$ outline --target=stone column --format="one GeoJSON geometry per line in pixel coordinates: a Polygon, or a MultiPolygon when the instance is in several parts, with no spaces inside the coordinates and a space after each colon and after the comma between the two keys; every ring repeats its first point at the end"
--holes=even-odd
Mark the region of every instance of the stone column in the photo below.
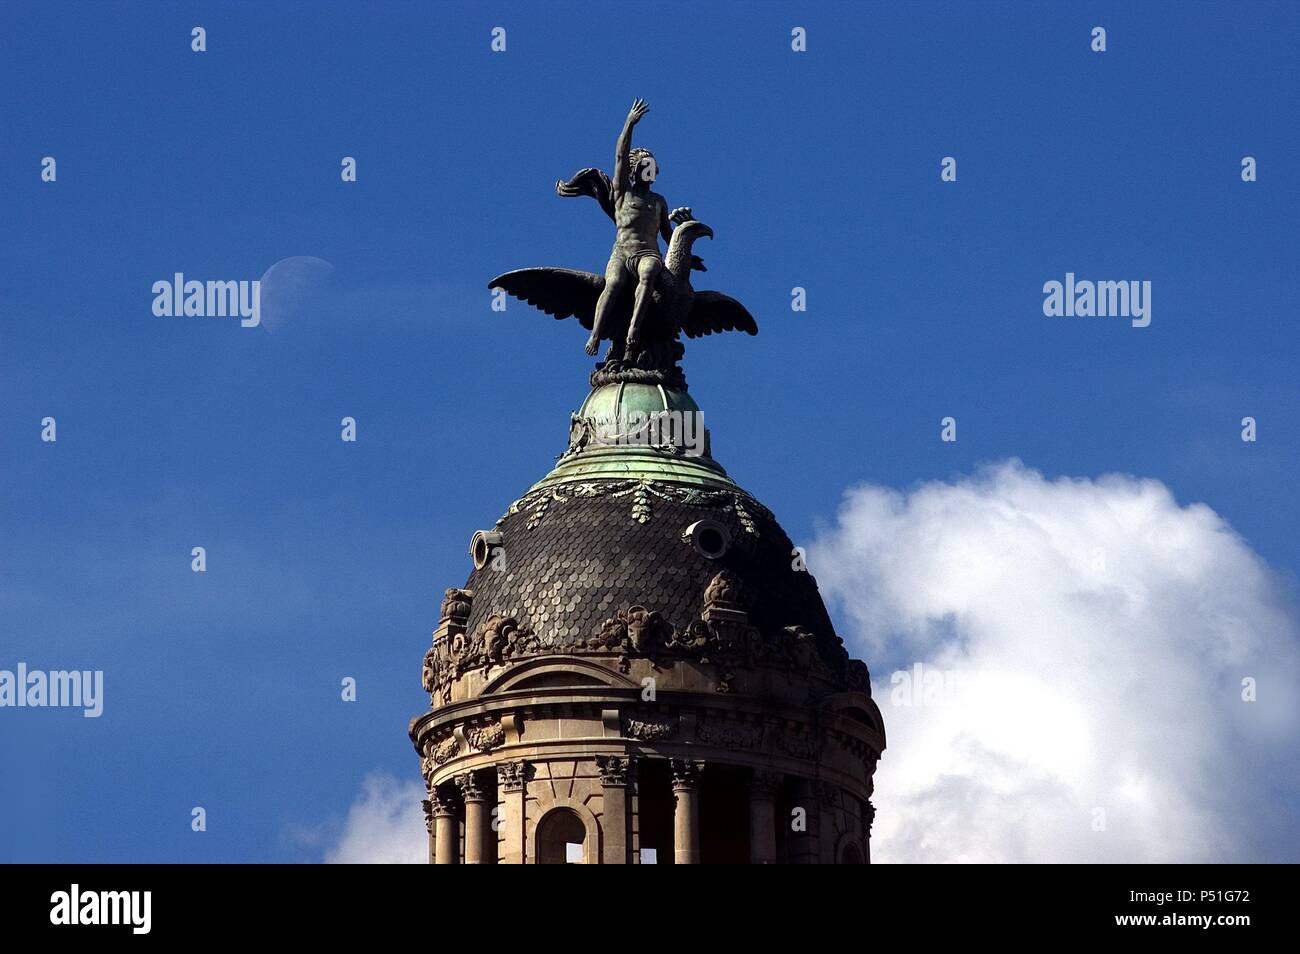
{"type": "Polygon", "coordinates": [[[427,863],[432,864],[436,863],[435,817],[433,813],[433,804],[431,800],[425,799],[421,803],[424,814],[427,834],[427,863]]]}
{"type": "Polygon", "coordinates": [[[602,756],[596,757],[602,789],[602,813],[603,851],[602,864],[628,864],[628,824],[627,813],[628,791],[628,772],[630,759],[618,755],[602,756]]]}
{"type": "Polygon", "coordinates": [[[787,833],[788,862],[792,864],[816,864],[820,862],[820,796],[816,783],[810,779],[798,779],[795,789],[793,808],[802,809],[802,831],[794,827],[796,820],[793,816],[785,821],[792,826],[787,833]]]}
{"type": "Polygon", "coordinates": [[[497,766],[499,822],[504,837],[500,840],[499,862],[509,864],[524,864],[526,860],[525,840],[526,822],[526,795],[529,766],[525,761],[504,762],[497,766]]]}
{"type": "Polygon", "coordinates": [[[700,763],[673,759],[670,764],[675,802],[674,829],[674,860],[676,864],[700,864],[701,855],[699,816],[699,799],[700,763]]]}
{"type": "MultiPolygon", "coordinates": [[[[487,836],[490,831],[486,806],[486,795],[472,771],[454,777],[465,806],[465,864],[479,864],[490,863],[487,856],[487,836]]],[[[495,861],[495,846],[490,857],[495,861]]]]}
{"type": "Polygon", "coordinates": [[[817,861],[823,864],[836,864],[840,861],[836,854],[837,842],[837,830],[841,829],[839,813],[841,805],[841,794],[837,786],[825,781],[819,781],[814,786],[819,799],[819,815],[818,820],[820,845],[817,861]]]}
{"type": "Polygon", "coordinates": [[[783,776],[779,773],[753,770],[749,785],[750,864],[776,864],[776,800],[783,776]]]}
{"type": "Polygon", "coordinates": [[[434,864],[445,865],[457,864],[459,860],[459,845],[460,835],[456,807],[451,800],[434,788],[430,793],[431,809],[434,817],[435,833],[434,837],[435,849],[434,864]]]}

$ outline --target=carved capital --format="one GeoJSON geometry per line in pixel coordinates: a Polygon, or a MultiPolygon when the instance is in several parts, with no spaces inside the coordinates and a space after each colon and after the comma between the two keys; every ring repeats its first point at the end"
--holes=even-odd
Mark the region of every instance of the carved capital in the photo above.
{"type": "Polygon", "coordinates": [[[700,774],[703,767],[701,763],[685,760],[672,759],[669,764],[672,777],[672,787],[674,791],[692,790],[698,787],[700,779],[700,774]]]}
{"type": "Polygon", "coordinates": [[[626,757],[614,755],[604,756],[598,754],[595,758],[600,776],[601,785],[605,787],[626,786],[631,760],[626,757]]]}
{"type": "Polygon", "coordinates": [[[435,787],[429,791],[429,797],[426,801],[429,806],[427,810],[429,816],[438,817],[455,816],[457,806],[451,796],[435,787]]]}
{"type": "Polygon", "coordinates": [[[875,816],[875,809],[873,804],[869,798],[865,803],[865,807],[864,820],[868,833],[871,831],[875,816]]]}
{"type": "Polygon", "coordinates": [[[426,830],[431,836],[434,832],[435,822],[435,816],[433,808],[433,802],[429,799],[423,799],[421,803],[425,819],[426,830]]]}
{"type": "Polygon", "coordinates": [[[474,772],[466,772],[453,778],[462,798],[466,802],[482,802],[486,796],[474,772]]]}
{"type": "Polygon", "coordinates": [[[774,800],[778,794],[783,780],[783,774],[776,772],[753,770],[749,782],[749,791],[752,799],[774,800]]]}
{"type": "Polygon", "coordinates": [[[518,792],[524,790],[528,781],[529,769],[528,762],[519,761],[499,763],[496,767],[499,785],[504,792],[518,792]]]}

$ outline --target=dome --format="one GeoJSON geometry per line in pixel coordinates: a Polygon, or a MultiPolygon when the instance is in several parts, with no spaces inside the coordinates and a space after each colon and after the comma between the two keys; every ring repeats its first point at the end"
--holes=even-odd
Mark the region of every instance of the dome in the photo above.
{"type": "Polygon", "coordinates": [[[609,622],[639,606],[659,614],[669,643],[704,617],[710,584],[720,578],[731,587],[730,601],[745,614],[746,623],[771,640],[807,638],[836,680],[845,680],[847,660],[812,577],[773,514],[739,487],[711,457],[699,407],[684,389],[626,382],[596,387],[573,416],[569,448],[552,471],[512,505],[496,525],[464,588],[474,595],[464,631],[477,634],[494,618],[510,620],[542,652],[597,648],[609,622]]]}
{"type": "Polygon", "coordinates": [[[865,663],[848,657],[803,560],[772,513],[734,481],[713,457],[700,410],[680,380],[645,380],[634,370],[593,376],[593,389],[570,420],[568,445],[552,469],[470,542],[472,569],[464,586],[447,590],[421,673],[431,707],[409,725],[429,795],[423,803],[432,864],[553,863],[861,863],[870,861],[873,775],[886,739],[865,663]],[[806,827],[786,828],[794,816],[807,817],[806,827]]]}

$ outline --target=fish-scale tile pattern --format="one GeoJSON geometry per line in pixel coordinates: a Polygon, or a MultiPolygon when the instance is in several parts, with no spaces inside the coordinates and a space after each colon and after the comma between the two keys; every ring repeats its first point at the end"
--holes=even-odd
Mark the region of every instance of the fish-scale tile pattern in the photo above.
{"type": "Polygon", "coordinates": [[[495,528],[503,534],[504,568],[474,570],[465,586],[475,591],[468,627],[472,634],[491,615],[511,617],[535,632],[543,644],[556,649],[582,642],[599,631],[603,622],[633,604],[659,612],[679,631],[701,616],[705,587],[722,568],[729,569],[742,584],[742,599],[753,624],[766,632],[778,632],[785,626],[802,625],[814,633],[824,653],[834,655],[838,642],[811,574],[793,569],[793,545],[779,525],[760,507],[750,514],[754,532],[749,532],[730,509],[654,498],[649,520],[635,520],[630,496],[599,495],[550,501],[540,521],[523,511],[507,515],[495,528]],[[689,524],[704,518],[716,519],[731,531],[731,549],[714,562],[702,556],[682,536],[689,524]]]}

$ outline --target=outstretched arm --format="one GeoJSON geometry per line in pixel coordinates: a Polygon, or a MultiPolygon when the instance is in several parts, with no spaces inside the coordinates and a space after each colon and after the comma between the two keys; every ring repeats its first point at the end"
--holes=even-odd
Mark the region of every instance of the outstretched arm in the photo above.
{"type": "Polygon", "coordinates": [[[632,129],[649,108],[644,100],[638,98],[633,103],[616,144],[616,151],[613,181],[613,191],[616,197],[621,195],[626,191],[630,171],[628,167],[628,155],[631,149],[632,129]]]}

